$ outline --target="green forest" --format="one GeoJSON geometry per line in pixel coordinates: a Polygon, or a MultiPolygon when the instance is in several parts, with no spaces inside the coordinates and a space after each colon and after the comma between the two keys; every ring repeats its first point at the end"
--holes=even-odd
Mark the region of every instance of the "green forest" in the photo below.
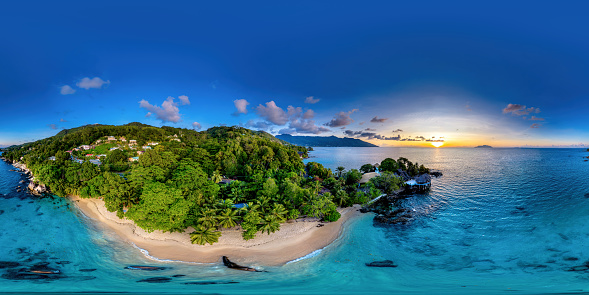
{"type": "MultiPolygon", "coordinates": [[[[269,234],[280,229],[281,223],[304,216],[320,218],[325,221],[337,221],[340,215],[336,208],[364,203],[384,192],[390,193],[402,187],[403,181],[392,173],[401,168],[414,175],[427,169],[402,158],[398,161],[388,158],[381,163],[381,175],[362,185],[358,185],[363,173],[355,169],[338,168],[335,173],[314,162],[302,163],[307,156],[307,148],[286,143],[263,131],[254,131],[240,127],[214,127],[204,131],[167,127],[154,127],[136,122],[121,126],[89,125],[62,131],[53,137],[4,149],[3,158],[24,163],[33,173],[37,181],[46,185],[52,193],[61,197],[75,195],[85,198],[102,198],[108,210],[133,221],[147,231],[183,232],[190,227],[194,228],[191,237],[193,243],[202,244],[217,242],[223,228],[241,227],[243,239],[251,239],[261,233],[269,234]]],[[[369,164],[362,166],[364,172],[374,171],[375,167],[369,164]]]]}

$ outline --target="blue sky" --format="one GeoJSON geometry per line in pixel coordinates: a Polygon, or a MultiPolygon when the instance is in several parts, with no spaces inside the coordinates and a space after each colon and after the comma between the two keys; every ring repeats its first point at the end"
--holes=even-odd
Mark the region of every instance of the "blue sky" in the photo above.
{"type": "Polygon", "coordinates": [[[217,3],[125,1],[123,5],[117,2],[20,2],[4,5],[0,13],[0,25],[3,29],[0,57],[0,146],[20,143],[54,135],[62,129],[88,124],[123,124],[135,121],[153,125],[203,129],[222,124],[244,126],[280,134],[352,136],[381,145],[422,145],[432,141],[445,141],[446,146],[471,146],[481,144],[501,146],[555,146],[589,145],[589,39],[586,32],[589,22],[585,14],[589,6],[583,2],[550,3],[494,1],[490,3],[426,1],[408,3],[388,1],[349,2],[301,1],[287,5],[278,1],[217,3]]]}

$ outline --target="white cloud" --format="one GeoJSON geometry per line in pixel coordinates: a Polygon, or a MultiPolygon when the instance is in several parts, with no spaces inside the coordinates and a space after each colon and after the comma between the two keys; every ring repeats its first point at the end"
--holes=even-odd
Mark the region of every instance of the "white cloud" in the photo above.
{"type": "Polygon", "coordinates": [[[330,129],[322,126],[319,126],[315,125],[315,121],[313,120],[308,120],[292,119],[289,125],[290,129],[290,130],[294,130],[298,133],[302,133],[319,134],[321,133],[330,131],[330,129]]]}
{"type": "Polygon", "coordinates": [[[179,96],[178,98],[180,101],[182,105],[190,105],[190,102],[188,96],[184,95],[179,96]]]}
{"type": "Polygon", "coordinates": [[[67,122],[65,119],[61,118],[60,121],[61,122],[67,122]]]}
{"type": "Polygon", "coordinates": [[[145,116],[149,116],[151,112],[156,115],[157,119],[161,120],[163,123],[168,122],[178,123],[181,119],[179,112],[178,104],[174,102],[174,98],[170,96],[163,102],[161,107],[155,105],[151,105],[148,101],[142,99],[139,103],[141,108],[144,108],[150,112],[145,116]]]}
{"type": "Polygon", "coordinates": [[[144,116],[147,117],[151,117],[152,113],[150,112],[149,112],[144,116]]]}
{"type": "Polygon", "coordinates": [[[285,125],[288,121],[288,116],[286,112],[275,104],[274,100],[266,103],[266,107],[260,104],[256,109],[259,116],[272,123],[278,125],[285,125]]]}
{"type": "Polygon", "coordinates": [[[201,128],[201,124],[197,122],[193,122],[192,125],[192,127],[196,130],[200,130],[201,128]]]}
{"type": "Polygon", "coordinates": [[[312,96],[308,96],[310,97],[306,97],[305,102],[305,103],[310,104],[314,104],[320,101],[320,99],[314,99],[314,97],[312,96]]]}
{"type": "Polygon", "coordinates": [[[93,88],[98,89],[102,88],[102,86],[106,84],[110,84],[110,81],[105,81],[98,77],[95,77],[91,79],[88,77],[84,77],[86,78],[82,78],[78,83],[75,84],[80,88],[87,89],[93,88]]]}
{"type": "Polygon", "coordinates": [[[355,112],[359,110],[358,109],[354,109],[348,112],[340,112],[335,115],[334,119],[324,125],[331,127],[338,127],[345,126],[351,124],[355,120],[351,119],[350,115],[355,112]]]}
{"type": "Polygon", "coordinates": [[[313,110],[310,109],[306,111],[303,115],[303,119],[310,119],[314,118],[315,114],[313,110]]]}
{"type": "Polygon", "coordinates": [[[243,99],[236,99],[238,100],[234,100],[234,104],[237,110],[237,111],[232,114],[236,116],[238,115],[241,114],[247,114],[247,106],[250,104],[247,100],[243,99]]]}
{"type": "Polygon", "coordinates": [[[70,85],[65,85],[60,88],[60,93],[63,95],[73,94],[77,91],[71,87],[70,85]]]}

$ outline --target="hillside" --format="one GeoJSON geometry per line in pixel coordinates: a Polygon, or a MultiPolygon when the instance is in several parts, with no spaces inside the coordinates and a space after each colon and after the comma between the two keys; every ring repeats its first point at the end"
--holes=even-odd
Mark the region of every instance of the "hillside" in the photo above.
{"type": "MultiPolygon", "coordinates": [[[[140,227],[148,231],[182,232],[189,227],[196,229],[191,235],[193,243],[215,243],[221,234],[220,229],[241,226],[243,239],[251,239],[261,232],[269,233],[279,230],[280,224],[301,215],[321,218],[326,221],[336,221],[340,216],[335,205],[346,206],[364,202],[370,197],[362,191],[356,192],[356,181],[334,180],[331,171],[316,163],[303,164],[302,158],[307,156],[307,148],[284,142],[265,132],[254,131],[241,127],[215,127],[199,132],[192,130],[165,126],[160,128],[138,123],[131,123],[123,126],[101,125],[87,125],[61,131],[57,135],[30,143],[6,148],[2,156],[13,163],[20,162],[19,167],[30,170],[38,186],[45,185],[51,193],[63,197],[74,195],[83,198],[99,198],[103,200],[107,210],[133,221],[140,227]],[[322,180],[327,178],[334,194],[320,194],[322,180]]],[[[372,188],[371,196],[380,192],[372,188]]],[[[351,174],[358,179],[359,171],[351,174]]]]}
{"type": "Polygon", "coordinates": [[[377,147],[379,146],[358,139],[352,138],[341,138],[334,136],[325,137],[317,136],[294,136],[286,134],[282,135],[277,135],[276,138],[280,139],[292,144],[300,146],[325,147],[377,147]]]}

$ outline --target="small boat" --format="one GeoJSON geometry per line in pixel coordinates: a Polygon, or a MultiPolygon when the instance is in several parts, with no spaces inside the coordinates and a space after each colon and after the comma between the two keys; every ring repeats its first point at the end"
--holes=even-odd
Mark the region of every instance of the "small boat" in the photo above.
{"type": "Polygon", "coordinates": [[[59,274],[62,273],[58,270],[50,269],[34,269],[29,271],[30,273],[41,274],[59,274]]]}

